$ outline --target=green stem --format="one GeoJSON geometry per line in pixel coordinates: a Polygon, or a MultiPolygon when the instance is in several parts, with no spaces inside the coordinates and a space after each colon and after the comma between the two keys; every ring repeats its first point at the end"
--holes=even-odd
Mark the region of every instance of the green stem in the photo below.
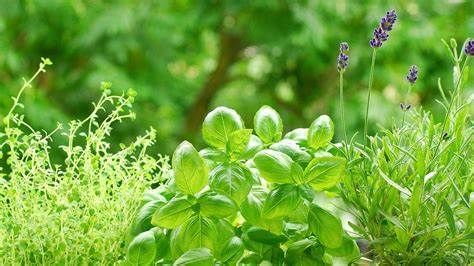
{"type": "Polygon", "coordinates": [[[343,80],[343,73],[341,72],[339,76],[340,86],[340,108],[342,124],[343,128],[344,140],[346,143],[347,146],[347,135],[345,122],[344,107],[344,99],[343,80]]]}
{"type": "Polygon", "coordinates": [[[368,88],[367,100],[366,105],[366,109],[364,125],[364,143],[367,144],[368,130],[368,116],[370,104],[371,92],[372,87],[374,70],[376,55],[376,48],[373,48],[372,59],[370,72],[368,88]]]}
{"type": "Polygon", "coordinates": [[[452,95],[452,97],[445,115],[442,125],[442,131],[441,129],[439,140],[433,154],[433,158],[435,158],[437,154],[438,150],[443,139],[444,132],[446,129],[447,124],[451,111],[452,110],[457,97],[459,93],[460,85],[462,83],[463,73],[464,75],[464,70],[469,61],[470,57],[467,57],[461,69],[460,70],[459,77],[455,85],[455,89],[452,95]]]}
{"type": "Polygon", "coordinates": [[[410,94],[413,87],[412,83],[411,85],[410,83],[409,88],[406,94],[404,102],[404,107],[405,107],[403,111],[404,112],[402,122],[402,128],[403,128],[405,124],[405,120],[406,114],[408,110],[405,110],[406,106],[408,103],[408,99],[410,94]]]}

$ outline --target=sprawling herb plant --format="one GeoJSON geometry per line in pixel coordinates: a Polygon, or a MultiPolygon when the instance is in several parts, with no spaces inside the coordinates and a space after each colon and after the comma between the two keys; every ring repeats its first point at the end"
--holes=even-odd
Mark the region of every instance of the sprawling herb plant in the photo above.
{"type": "Polygon", "coordinates": [[[315,193],[332,189],[338,184],[345,171],[346,159],[331,154],[331,142],[334,132],[333,123],[327,115],[320,116],[307,128],[296,129],[283,136],[283,125],[279,114],[269,106],[264,106],[254,116],[254,130],[246,128],[238,113],[226,107],[218,107],[207,115],[202,126],[202,135],[209,147],[198,151],[187,141],[182,142],[175,151],[172,160],[173,176],[167,183],[145,193],[143,203],[132,229],[133,240],[129,247],[127,261],[135,265],[148,265],[152,263],[173,263],[177,265],[212,265],[216,263],[227,265],[244,264],[255,265],[266,261],[278,265],[320,265],[331,264],[332,257],[345,257],[347,261],[358,257],[360,251],[354,240],[344,233],[340,219],[329,211],[319,206],[315,199],[315,193]]]}
{"type": "MultiPolygon", "coordinates": [[[[441,79],[438,86],[443,99],[440,103],[446,112],[445,119],[440,123],[436,123],[430,113],[417,108],[411,108],[411,104],[407,102],[401,104],[404,119],[392,129],[384,131],[370,138],[367,145],[351,143],[340,150],[348,160],[348,172],[340,188],[341,195],[348,205],[347,210],[355,216],[357,222],[351,223],[354,233],[367,241],[368,247],[365,257],[379,263],[390,265],[466,265],[473,260],[473,230],[474,215],[472,204],[474,167],[472,138],[474,131],[470,109],[472,98],[462,98],[462,90],[467,81],[470,59],[474,55],[469,53],[469,42],[466,43],[464,52],[458,52],[456,43],[453,39],[449,45],[445,42],[454,63],[453,82],[452,89],[448,92],[443,89],[441,79]]],[[[418,79],[418,68],[412,65],[407,76],[410,88],[418,79]]]]}
{"type": "Polygon", "coordinates": [[[43,72],[51,62],[44,58],[37,73],[29,80],[25,81],[10,111],[3,117],[0,129],[0,155],[4,155],[0,163],[0,265],[108,265],[112,262],[123,260],[126,251],[127,229],[138,209],[132,207],[138,204],[143,190],[150,186],[152,181],[158,181],[162,178],[157,173],[161,165],[163,174],[167,173],[167,158],[153,158],[147,154],[147,149],[154,143],[155,131],[151,130],[130,144],[115,148],[107,141],[114,125],[123,120],[134,116],[130,109],[134,96],[133,90],[123,96],[110,95],[110,83],[102,83],[103,94],[86,119],[73,121],[64,130],[60,125],[55,131],[47,133],[33,128],[26,122],[20,111],[22,94],[31,86],[34,78],[43,72]],[[50,150],[64,150],[64,158],[61,162],[52,158],[50,150]],[[57,135],[56,142],[52,137],[57,135]]]}

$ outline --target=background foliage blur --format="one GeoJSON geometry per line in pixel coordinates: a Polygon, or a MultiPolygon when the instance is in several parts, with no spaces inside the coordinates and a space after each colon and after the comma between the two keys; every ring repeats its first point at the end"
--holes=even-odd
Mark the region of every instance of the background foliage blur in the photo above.
{"type": "Polygon", "coordinates": [[[453,88],[450,78],[451,64],[439,39],[455,38],[460,45],[474,33],[474,2],[469,0],[378,1],[268,0],[199,0],[121,1],[77,0],[0,0],[0,114],[4,115],[11,104],[10,96],[15,95],[22,82],[20,78],[29,76],[36,68],[40,57],[49,57],[55,63],[25,95],[25,112],[28,122],[40,129],[52,130],[58,121],[82,118],[92,110],[91,102],[99,96],[100,81],[112,81],[114,93],[120,93],[130,87],[139,91],[135,106],[137,117],[135,122],[122,124],[112,135],[116,143],[125,142],[153,125],[158,131],[157,151],[168,154],[182,138],[198,139],[200,126],[206,112],[216,106],[225,105],[236,109],[250,126],[253,115],[260,105],[267,104],[279,109],[288,128],[305,127],[318,115],[328,112],[338,126],[338,78],[335,66],[339,42],[346,41],[351,45],[349,70],[345,74],[347,107],[346,114],[348,128],[351,134],[362,128],[371,51],[368,42],[374,28],[388,9],[395,8],[400,15],[389,40],[378,53],[374,87],[373,108],[371,112],[372,131],[378,124],[388,126],[396,120],[400,104],[407,90],[406,71],[412,63],[420,67],[420,78],[410,98],[411,102],[434,111],[439,118],[442,114],[433,99],[438,97],[437,78],[441,77],[445,88],[453,88]]]}

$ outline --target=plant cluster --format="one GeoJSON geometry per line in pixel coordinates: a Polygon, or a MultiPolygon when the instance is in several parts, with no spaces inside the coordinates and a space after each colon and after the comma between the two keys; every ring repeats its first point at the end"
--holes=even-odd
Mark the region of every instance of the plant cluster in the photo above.
{"type": "Polygon", "coordinates": [[[124,258],[129,225],[133,220],[140,196],[153,180],[161,180],[156,173],[161,168],[166,175],[166,158],[153,158],[147,154],[148,148],[154,143],[155,131],[152,129],[129,145],[114,149],[108,141],[113,126],[123,120],[135,116],[130,110],[134,97],[134,91],[129,91],[127,95],[117,96],[110,94],[110,83],[102,83],[102,96],[86,119],[70,122],[65,131],[59,124],[57,129],[49,133],[34,129],[25,120],[18,110],[22,107],[21,98],[24,91],[32,86],[32,80],[46,69],[52,62],[44,58],[37,72],[30,80],[26,81],[14,101],[13,107],[3,119],[0,134],[0,155],[5,154],[5,160],[0,160],[0,265],[86,265],[90,264],[105,265],[124,258]],[[64,155],[61,161],[55,160],[51,155],[51,150],[62,150],[64,155]],[[67,139],[59,144],[52,141],[52,136],[60,134],[67,139]]]}
{"type": "Polygon", "coordinates": [[[344,232],[341,221],[336,215],[321,207],[319,202],[315,199],[316,193],[331,190],[338,184],[345,171],[346,159],[329,153],[334,150],[331,142],[334,132],[333,121],[326,115],[319,116],[308,128],[296,129],[283,136],[283,125],[279,114],[269,106],[264,106],[254,116],[254,130],[247,129],[238,113],[226,107],[218,107],[207,115],[202,126],[202,135],[209,147],[197,151],[190,142],[184,141],[175,150],[172,160],[173,176],[166,184],[145,193],[143,203],[132,229],[133,240],[129,245],[127,261],[134,265],[148,265],[152,263],[183,265],[212,265],[216,264],[231,265],[255,265],[266,262],[278,265],[331,265],[333,257],[345,257],[347,261],[358,257],[360,251],[354,240],[344,232]]]}
{"type": "MultiPolygon", "coordinates": [[[[364,135],[367,142],[361,145],[353,142],[345,143],[340,151],[348,161],[347,172],[339,190],[341,196],[348,206],[347,211],[356,218],[356,223],[349,223],[353,230],[352,234],[367,242],[368,248],[364,256],[377,262],[389,264],[426,265],[462,265],[472,262],[473,250],[472,246],[474,214],[472,210],[472,199],[474,170],[472,137],[474,132],[470,110],[471,99],[462,100],[462,91],[469,72],[469,62],[473,54],[473,40],[467,40],[459,52],[456,40],[451,40],[450,45],[443,41],[454,63],[452,90],[445,92],[440,78],[437,85],[444,100],[439,102],[445,111],[445,117],[441,124],[435,122],[431,114],[420,109],[410,112],[412,106],[408,101],[409,94],[418,79],[419,69],[415,64],[411,66],[406,77],[409,87],[406,99],[400,105],[404,118],[391,129],[382,131],[372,137],[367,136],[367,122],[374,71],[376,52],[388,38],[387,32],[391,30],[397,14],[391,10],[381,21],[374,33],[374,38],[369,42],[373,50],[369,82],[364,135]]],[[[343,105],[343,72],[340,67],[341,55],[337,58],[341,81],[340,89],[341,119],[344,124],[343,105]]]]}

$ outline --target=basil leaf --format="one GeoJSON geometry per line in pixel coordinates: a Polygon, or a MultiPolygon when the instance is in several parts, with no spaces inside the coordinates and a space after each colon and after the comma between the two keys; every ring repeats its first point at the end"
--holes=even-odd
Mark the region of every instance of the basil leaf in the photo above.
{"type": "Polygon", "coordinates": [[[308,128],[297,128],[287,133],[284,137],[284,139],[287,139],[295,141],[298,145],[305,146],[307,146],[308,132],[308,128]]]}
{"type": "Polygon", "coordinates": [[[172,239],[175,243],[171,244],[174,245],[180,250],[185,251],[196,248],[207,248],[213,251],[218,248],[216,244],[218,241],[219,236],[219,232],[214,222],[210,219],[200,215],[194,215],[183,224],[179,228],[176,236],[172,239]]]}
{"type": "Polygon", "coordinates": [[[271,145],[270,149],[278,151],[283,153],[289,156],[294,161],[300,164],[306,165],[310,162],[311,158],[311,155],[305,151],[301,149],[298,145],[294,140],[285,139],[271,145]]]}
{"type": "Polygon", "coordinates": [[[261,151],[264,147],[262,140],[258,137],[254,135],[251,135],[249,141],[245,150],[240,156],[239,159],[249,159],[253,157],[257,152],[261,151]]]}
{"type": "Polygon", "coordinates": [[[342,244],[337,248],[327,248],[325,251],[331,255],[338,257],[345,257],[349,259],[353,259],[358,257],[360,253],[360,252],[359,248],[356,242],[348,236],[344,235],[342,239],[342,244]]]}
{"type": "Polygon", "coordinates": [[[236,213],[238,208],[235,203],[231,199],[224,195],[211,191],[209,191],[202,194],[197,200],[200,205],[200,213],[205,216],[210,217],[224,218],[232,215],[236,213]]]}
{"type": "Polygon", "coordinates": [[[158,260],[167,256],[169,252],[170,247],[169,242],[169,237],[165,234],[164,230],[157,227],[155,227],[150,230],[154,233],[156,248],[156,254],[155,259],[158,260]]]}
{"type": "Polygon", "coordinates": [[[202,132],[203,137],[206,143],[214,147],[224,149],[230,137],[232,132],[244,128],[243,122],[240,116],[236,111],[226,107],[217,107],[206,116],[203,123],[202,132]]]}
{"type": "Polygon", "coordinates": [[[310,229],[324,246],[331,248],[338,248],[342,243],[343,235],[343,231],[341,221],[335,216],[328,211],[323,209],[315,204],[311,204],[308,215],[308,222],[310,229]]]}
{"type": "Polygon", "coordinates": [[[130,244],[128,248],[127,261],[129,264],[136,265],[150,265],[153,261],[155,257],[156,253],[156,248],[154,232],[150,231],[146,231],[141,233],[134,238],[130,244]]]}
{"type": "Polygon", "coordinates": [[[174,172],[174,178],[176,187],[182,192],[186,194],[194,194],[198,192],[207,184],[208,180],[208,171],[204,161],[196,150],[193,145],[186,141],[184,141],[178,146],[173,155],[172,164],[174,172]]]}
{"type": "Polygon", "coordinates": [[[235,265],[239,261],[242,256],[244,252],[244,246],[242,241],[239,237],[233,236],[235,237],[230,238],[223,246],[218,257],[219,261],[227,265],[235,265]]]}
{"type": "Polygon", "coordinates": [[[254,158],[255,165],[259,171],[261,176],[265,179],[270,182],[277,183],[288,183],[292,182],[292,168],[293,160],[287,155],[283,153],[276,151],[267,149],[257,153],[254,158]]]}
{"type": "Polygon", "coordinates": [[[270,192],[264,204],[263,209],[263,216],[268,219],[284,217],[290,214],[295,211],[299,204],[301,200],[301,196],[299,194],[297,185],[288,184],[284,184],[277,187],[270,192]]]}
{"type": "Polygon", "coordinates": [[[256,134],[266,143],[269,143],[277,141],[281,139],[283,130],[283,124],[280,115],[272,108],[268,106],[262,106],[257,112],[254,117],[254,126],[256,134]]]}
{"type": "Polygon", "coordinates": [[[312,238],[306,238],[292,243],[288,245],[286,253],[286,258],[287,262],[294,263],[299,260],[305,251],[307,249],[316,244],[316,241],[313,236],[312,238]]]}
{"type": "Polygon", "coordinates": [[[194,212],[192,209],[194,203],[189,200],[188,197],[183,196],[181,197],[176,197],[172,199],[165,205],[155,212],[152,218],[151,223],[156,226],[167,228],[175,228],[185,222],[188,218],[192,216],[194,212]]]}
{"type": "Polygon", "coordinates": [[[228,147],[230,151],[229,153],[234,155],[238,155],[244,152],[246,152],[245,151],[250,140],[250,138],[252,134],[252,129],[242,129],[232,132],[229,138],[229,147],[228,147]]]}
{"type": "Polygon", "coordinates": [[[175,261],[173,265],[178,266],[178,265],[197,266],[213,266],[214,264],[214,260],[210,250],[206,248],[195,248],[197,249],[192,249],[186,252],[182,255],[175,261]]]}
{"type": "Polygon", "coordinates": [[[313,148],[316,149],[327,146],[332,139],[334,134],[334,126],[332,121],[328,115],[322,115],[315,119],[309,128],[308,133],[308,145],[313,148]]]}
{"type": "Polygon", "coordinates": [[[259,224],[261,217],[264,203],[268,193],[263,187],[259,186],[253,186],[250,192],[247,196],[245,200],[241,205],[241,214],[249,223],[254,224],[259,224]]]}
{"type": "Polygon", "coordinates": [[[214,190],[227,196],[234,200],[239,205],[245,198],[249,192],[253,183],[252,179],[252,175],[249,169],[242,165],[234,163],[230,164],[221,164],[211,171],[210,176],[210,187],[214,190]]]}
{"type": "Polygon", "coordinates": [[[249,228],[246,232],[249,238],[250,239],[254,241],[270,245],[274,245],[276,244],[285,242],[287,239],[284,235],[277,235],[270,232],[261,228],[253,226],[249,228]]]}
{"type": "Polygon", "coordinates": [[[339,183],[344,174],[346,161],[344,158],[334,156],[322,156],[314,158],[308,165],[304,171],[304,182],[312,186],[314,189],[319,191],[331,188],[332,187],[339,183]]]}
{"type": "Polygon", "coordinates": [[[137,235],[152,228],[151,220],[154,213],[160,208],[166,204],[163,197],[163,201],[162,199],[158,200],[153,200],[147,203],[141,207],[136,217],[132,227],[132,235],[137,235]]]}

